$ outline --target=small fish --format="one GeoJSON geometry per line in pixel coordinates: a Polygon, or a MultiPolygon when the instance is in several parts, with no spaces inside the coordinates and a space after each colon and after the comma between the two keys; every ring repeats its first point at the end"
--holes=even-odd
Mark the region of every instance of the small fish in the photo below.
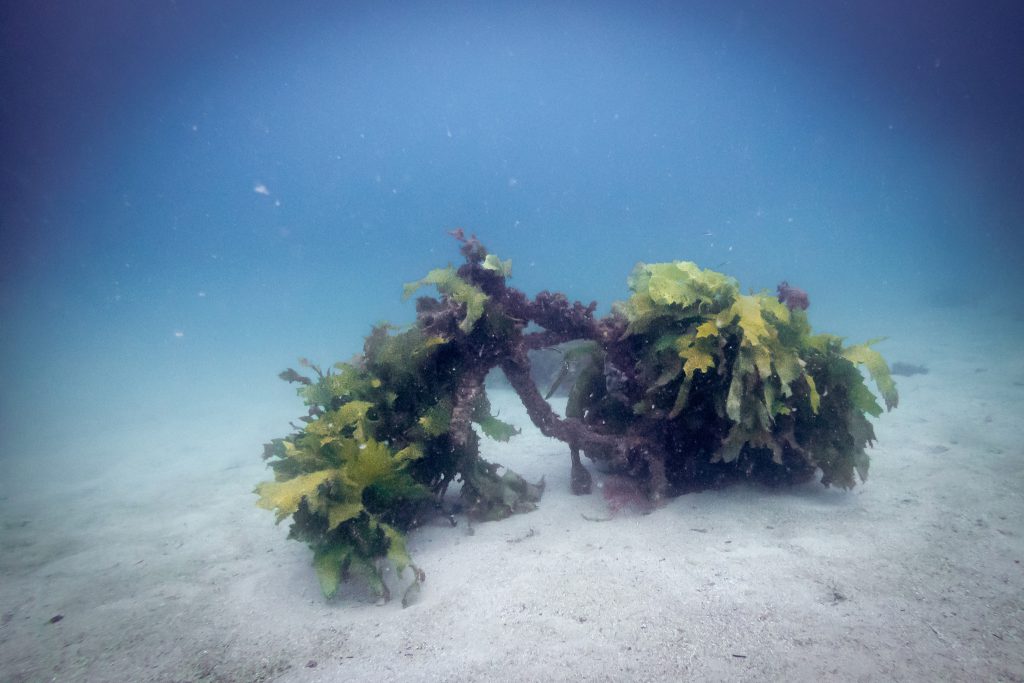
{"type": "Polygon", "coordinates": [[[253,189],[254,193],[260,194],[265,196],[269,196],[270,192],[266,185],[262,183],[256,183],[253,189]]]}

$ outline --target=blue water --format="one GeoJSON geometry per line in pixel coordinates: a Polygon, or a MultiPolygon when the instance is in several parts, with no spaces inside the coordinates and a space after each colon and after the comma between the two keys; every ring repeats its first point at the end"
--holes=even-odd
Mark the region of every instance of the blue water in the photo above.
{"type": "MultiPolygon", "coordinates": [[[[119,424],[187,415],[238,416],[260,400],[292,405],[292,390],[275,376],[302,355],[326,364],[351,357],[374,322],[411,322],[412,304],[401,300],[401,285],[459,257],[446,231],[460,225],[513,265],[513,284],[531,294],[547,288],[607,307],[627,294],[625,279],[636,261],[690,260],[733,274],[748,289],[773,288],[782,278],[810,291],[814,327],[861,339],[884,334],[912,349],[900,322],[922,308],[944,308],[967,319],[981,306],[1020,320],[1024,91],[1023,12],[1017,3],[779,3],[511,3],[497,10],[488,3],[107,3],[10,4],[2,10],[0,321],[0,458],[44,447],[39,437],[70,439],[86,423],[116,436],[119,424]]],[[[288,413],[263,438],[284,434],[288,413]]]]}

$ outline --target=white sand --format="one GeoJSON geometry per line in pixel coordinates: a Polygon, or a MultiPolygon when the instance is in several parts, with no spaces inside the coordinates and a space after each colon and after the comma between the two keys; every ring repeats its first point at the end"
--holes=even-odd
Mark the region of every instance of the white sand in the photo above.
{"type": "Polygon", "coordinates": [[[284,540],[288,524],[274,527],[271,513],[254,508],[253,484],[269,475],[259,457],[261,441],[284,434],[299,404],[257,403],[221,416],[196,408],[129,427],[105,426],[104,441],[83,438],[74,444],[42,444],[34,460],[3,454],[0,681],[57,681],[636,680],[1024,680],[1024,427],[1024,360],[1012,340],[963,353],[972,336],[941,315],[881,347],[889,359],[927,363],[930,374],[898,379],[902,406],[879,420],[870,481],[848,493],[811,485],[780,491],[743,487],[678,497],[651,515],[623,514],[603,523],[583,519],[608,515],[602,496],[570,496],[566,448],[535,433],[511,395],[493,394],[492,401],[525,432],[507,444],[487,443],[485,455],[533,479],[546,476],[547,490],[538,511],[500,522],[450,528],[443,521],[412,533],[409,550],[428,576],[417,604],[403,610],[398,600],[378,607],[356,590],[329,604],[321,597],[305,545],[284,540]],[[958,340],[943,342],[934,329],[958,333],[958,340]],[[122,464],[98,472],[96,462],[122,464]]]}

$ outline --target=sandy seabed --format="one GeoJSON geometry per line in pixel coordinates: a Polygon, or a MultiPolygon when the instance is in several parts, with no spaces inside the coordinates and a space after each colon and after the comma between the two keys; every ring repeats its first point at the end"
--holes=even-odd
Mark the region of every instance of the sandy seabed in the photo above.
{"type": "Polygon", "coordinates": [[[285,540],[287,523],[275,528],[271,514],[254,506],[253,485],[270,474],[259,457],[263,440],[282,435],[301,405],[249,405],[244,415],[211,415],[198,408],[109,430],[106,437],[41,450],[32,457],[3,453],[0,681],[400,681],[864,680],[1024,681],[1024,358],[1008,333],[1005,343],[939,328],[953,316],[938,316],[880,348],[890,359],[927,364],[930,373],[900,378],[901,406],[877,421],[870,480],[847,493],[813,484],[780,490],[743,486],[675,498],[649,516],[625,509],[611,518],[603,496],[570,496],[567,448],[536,433],[512,394],[492,391],[492,402],[524,432],[507,444],[485,443],[484,455],[548,486],[538,510],[499,522],[451,527],[444,519],[410,534],[409,550],[428,576],[417,601],[404,610],[398,600],[379,606],[354,586],[331,603],[322,599],[305,545],[285,540]]]}

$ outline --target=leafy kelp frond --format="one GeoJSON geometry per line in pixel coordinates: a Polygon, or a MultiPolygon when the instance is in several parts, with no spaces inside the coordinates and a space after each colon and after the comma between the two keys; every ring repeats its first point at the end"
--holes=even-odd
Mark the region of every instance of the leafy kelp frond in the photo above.
{"type": "Polygon", "coordinates": [[[566,417],[577,419],[582,418],[587,407],[601,400],[606,394],[603,370],[606,355],[600,347],[594,345],[583,355],[587,360],[581,363],[579,372],[570,390],[566,407],[566,417]]]}
{"type": "Polygon", "coordinates": [[[869,347],[882,339],[874,339],[863,344],[844,348],[842,354],[847,359],[866,368],[875,383],[885,402],[887,411],[898,406],[898,394],[888,366],[881,354],[869,347]]]}
{"type": "Polygon", "coordinates": [[[820,395],[817,389],[816,383],[812,375],[808,373],[803,376],[805,380],[808,388],[809,396],[809,401],[813,414],[818,414],[820,407],[820,395]]]}
{"type": "Polygon", "coordinates": [[[583,368],[594,362],[596,355],[601,349],[596,343],[589,341],[583,342],[575,342],[565,345],[562,349],[555,348],[562,356],[562,362],[560,370],[550,385],[544,396],[545,402],[551,398],[573,371],[577,373],[583,368]]]}
{"type": "Polygon", "coordinates": [[[371,435],[368,413],[374,408],[373,404],[367,401],[351,401],[342,405],[337,410],[330,410],[321,414],[319,418],[308,424],[306,431],[306,435],[314,435],[320,438],[320,445],[324,445],[348,436],[354,436],[361,441],[366,441],[371,435]]]}
{"type": "Polygon", "coordinates": [[[720,328],[728,327],[734,322],[738,322],[738,326],[743,332],[742,342],[746,345],[756,345],[769,336],[769,332],[761,312],[761,298],[747,295],[739,295],[729,308],[716,316],[715,323],[720,328]]]}
{"type": "Polygon", "coordinates": [[[278,523],[298,510],[300,504],[304,499],[311,510],[316,511],[326,509],[326,503],[320,491],[322,485],[340,476],[340,470],[332,469],[300,475],[286,481],[264,482],[258,485],[255,491],[259,496],[258,506],[265,509],[276,510],[276,519],[278,523]]]}
{"type": "Polygon", "coordinates": [[[353,449],[350,456],[343,466],[343,477],[347,484],[361,493],[363,489],[377,481],[391,477],[401,465],[386,446],[373,440],[362,443],[358,443],[353,449]]]}
{"type": "Polygon", "coordinates": [[[390,547],[390,540],[378,521],[366,514],[361,514],[348,521],[333,532],[312,543],[314,554],[313,564],[323,593],[328,599],[335,595],[341,582],[349,579],[353,573],[359,575],[377,596],[386,599],[389,593],[379,564],[387,558],[390,547]]]}
{"type": "Polygon", "coordinates": [[[451,422],[453,405],[451,401],[447,399],[440,399],[438,402],[428,408],[418,419],[419,424],[428,436],[433,437],[437,437],[447,433],[451,422]]]}
{"type": "Polygon", "coordinates": [[[735,300],[739,290],[735,280],[715,271],[701,269],[691,262],[679,261],[673,263],[637,264],[628,280],[628,284],[633,294],[627,302],[619,305],[618,309],[630,322],[627,334],[643,333],[657,318],[682,319],[691,316],[707,315],[716,313],[735,300]]]}
{"type": "Polygon", "coordinates": [[[347,566],[353,550],[353,546],[338,543],[316,549],[314,554],[313,563],[321,589],[325,597],[330,598],[336,594],[341,581],[343,563],[347,566]]]}
{"type": "Polygon", "coordinates": [[[694,262],[678,261],[672,263],[638,264],[628,280],[628,285],[635,295],[647,295],[655,305],[675,305],[685,308],[693,306],[713,312],[719,309],[722,304],[733,300],[738,292],[738,285],[734,279],[718,272],[700,269],[694,262]]]}
{"type": "Polygon", "coordinates": [[[503,519],[516,513],[533,511],[543,492],[544,486],[543,480],[533,485],[514,472],[507,470],[501,475],[496,474],[499,466],[477,458],[470,469],[463,470],[464,485],[461,494],[463,504],[477,518],[487,521],[503,519]]]}
{"type": "MultiPolygon", "coordinates": [[[[484,305],[488,297],[479,289],[460,278],[453,267],[432,270],[421,280],[406,284],[403,291],[404,298],[408,298],[424,285],[435,285],[440,293],[456,302],[465,305],[466,310],[465,318],[460,322],[459,327],[462,332],[468,334],[484,311],[484,305]]],[[[505,264],[495,266],[495,269],[501,269],[505,264]]],[[[509,262],[508,268],[512,267],[509,262]]]]}
{"type": "Polygon", "coordinates": [[[690,378],[694,372],[705,372],[715,366],[715,345],[704,340],[708,338],[689,338],[685,336],[679,336],[676,342],[679,357],[684,361],[682,372],[686,378],[690,378]]]}
{"type": "Polygon", "coordinates": [[[380,387],[380,381],[368,375],[349,363],[336,363],[334,367],[335,372],[329,372],[323,375],[316,381],[299,388],[298,393],[303,399],[306,405],[324,408],[330,407],[335,400],[346,400],[352,397],[365,395],[375,385],[380,387]]]}
{"type": "Polygon", "coordinates": [[[279,442],[279,447],[274,450],[269,464],[275,473],[277,481],[292,478],[298,475],[334,467],[337,463],[328,457],[328,453],[318,447],[319,443],[309,444],[302,435],[289,437],[279,442]]]}
{"type": "Polygon", "coordinates": [[[781,344],[777,338],[769,342],[768,346],[775,377],[777,377],[780,391],[783,397],[788,397],[792,395],[792,384],[805,377],[804,364],[797,351],[781,344]]]}
{"type": "Polygon", "coordinates": [[[496,441],[505,442],[509,441],[512,437],[520,433],[520,430],[513,425],[503,421],[488,413],[485,413],[478,417],[474,415],[474,421],[479,425],[486,436],[496,441]]]}
{"type": "Polygon", "coordinates": [[[478,424],[486,436],[497,441],[506,442],[521,431],[513,425],[505,422],[492,415],[490,403],[485,392],[481,392],[480,396],[477,401],[471,419],[478,424]]]}
{"type": "Polygon", "coordinates": [[[423,380],[424,366],[438,349],[443,348],[435,339],[426,337],[419,328],[413,327],[394,334],[387,327],[377,327],[367,338],[364,345],[364,372],[376,379],[390,391],[400,391],[423,380]]]}
{"type": "Polygon", "coordinates": [[[392,526],[363,515],[353,521],[344,534],[339,534],[330,540],[315,547],[313,563],[323,594],[328,598],[334,597],[341,583],[350,579],[354,575],[358,575],[376,596],[384,600],[390,599],[390,591],[384,575],[383,568],[386,562],[394,567],[397,574],[400,578],[408,567],[413,569],[412,581],[405,589],[403,597],[403,607],[408,606],[410,599],[424,579],[424,573],[412,562],[407,550],[404,536],[392,526]]]}
{"type": "Polygon", "coordinates": [[[330,530],[336,529],[346,522],[359,516],[365,510],[364,506],[361,502],[351,501],[353,502],[332,503],[328,505],[327,514],[327,529],[330,530]]]}
{"type": "Polygon", "coordinates": [[[502,260],[493,254],[487,254],[482,264],[482,268],[496,272],[503,278],[507,278],[511,277],[512,269],[512,264],[511,260],[502,260]]]}

